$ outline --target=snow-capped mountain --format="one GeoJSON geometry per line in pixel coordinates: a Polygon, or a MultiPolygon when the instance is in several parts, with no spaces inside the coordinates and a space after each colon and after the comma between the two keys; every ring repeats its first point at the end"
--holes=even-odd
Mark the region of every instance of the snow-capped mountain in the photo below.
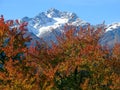
{"type": "Polygon", "coordinates": [[[99,41],[99,43],[103,46],[109,46],[109,48],[111,48],[115,45],[113,44],[120,43],[120,23],[114,23],[110,25],[109,24],[106,28],[106,31],[99,41]]]}
{"type": "Polygon", "coordinates": [[[62,11],[57,10],[57,9],[52,8],[48,10],[49,11],[39,13],[39,14],[32,18],[26,17],[22,18],[21,21],[22,22],[28,22],[28,27],[27,25],[29,32],[30,32],[37,36],[37,37],[42,38],[46,41],[48,42],[52,40],[55,42],[56,42],[56,39],[54,33],[53,35],[53,31],[54,31],[59,34],[60,33],[62,33],[64,28],[65,23],[66,24],[76,26],[85,26],[89,24],[87,22],[82,20],[74,13],[62,11]]]}
{"type": "MultiPolygon", "coordinates": [[[[21,22],[28,22],[28,26],[27,27],[28,29],[30,34],[33,34],[33,41],[32,39],[33,43],[36,39],[39,40],[39,38],[43,38],[47,43],[51,42],[51,40],[55,42],[57,41],[55,35],[53,33],[54,30],[57,34],[59,34],[64,32],[64,25],[69,24],[67,25],[72,25],[78,27],[82,26],[83,27],[88,25],[89,23],[83,20],[82,20],[74,13],[64,11],[60,11],[56,9],[52,8],[48,10],[49,11],[39,13],[39,14],[31,18],[27,17],[22,18],[20,21],[21,22]]],[[[102,46],[104,46],[108,45],[109,47],[113,47],[115,43],[120,43],[120,23],[114,23],[110,25],[106,25],[106,31],[100,39],[99,42],[102,46]]],[[[100,26],[102,25],[94,25],[95,29],[96,28],[100,26]]]]}

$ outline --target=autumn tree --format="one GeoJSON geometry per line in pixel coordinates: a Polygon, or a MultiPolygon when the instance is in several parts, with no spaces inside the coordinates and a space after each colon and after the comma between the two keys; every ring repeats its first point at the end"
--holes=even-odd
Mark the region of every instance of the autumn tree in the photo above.
{"type": "Polygon", "coordinates": [[[58,35],[54,32],[53,32],[55,35],[57,39],[57,44],[52,41],[51,42],[51,46],[47,45],[48,44],[44,41],[39,41],[41,42],[36,41],[36,46],[31,46],[28,48],[26,47],[25,42],[29,42],[30,40],[30,36],[24,37],[24,36],[26,32],[26,28],[25,28],[27,24],[26,22],[22,23],[22,24],[17,21],[11,21],[5,22],[3,17],[1,17],[0,20],[0,57],[2,68],[0,72],[0,89],[3,90],[14,90],[18,89],[23,90],[34,90],[32,89],[39,90],[119,90],[120,88],[120,74],[119,70],[120,66],[120,51],[120,45],[116,44],[112,50],[102,47],[98,42],[101,36],[104,32],[104,27],[101,27],[95,28],[90,25],[86,26],[86,28],[81,27],[77,28],[73,26],[70,26],[66,25],[64,29],[64,33],[58,35]],[[17,27],[13,27],[14,25],[16,23],[17,27]]]}

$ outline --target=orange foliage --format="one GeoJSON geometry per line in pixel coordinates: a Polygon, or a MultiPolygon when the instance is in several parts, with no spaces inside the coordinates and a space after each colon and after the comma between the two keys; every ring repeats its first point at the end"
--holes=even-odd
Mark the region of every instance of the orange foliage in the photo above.
{"type": "Polygon", "coordinates": [[[120,88],[120,70],[119,72],[120,64],[120,46],[116,44],[117,45],[113,48],[112,53],[107,49],[101,47],[98,43],[98,41],[100,37],[104,32],[103,28],[97,28],[97,30],[96,30],[89,25],[89,26],[84,29],[81,26],[80,30],[78,30],[74,27],[70,26],[66,26],[65,29],[64,33],[60,36],[59,37],[55,34],[58,41],[58,45],[52,42],[52,47],[47,46],[49,45],[41,44],[37,43],[36,47],[32,47],[28,48],[24,45],[25,42],[29,42],[30,41],[30,37],[23,38],[23,34],[24,35],[26,31],[26,27],[27,23],[25,22],[21,24],[20,24],[18,20],[5,23],[3,17],[1,17],[0,20],[0,56],[4,56],[5,57],[0,58],[3,66],[1,67],[0,72],[0,89],[3,90],[37,90],[92,90],[119,90],[120,88]],[[15,21],[19,27],[10,28],[14,23],[15,21]],[[5,39],[9,39],[7,43],[5,43],[5,39]],[[17,57],[18,54],[21,54],[20,57],[17,57]],[[20,30],[19,33],[16,31],[20,30]]]}

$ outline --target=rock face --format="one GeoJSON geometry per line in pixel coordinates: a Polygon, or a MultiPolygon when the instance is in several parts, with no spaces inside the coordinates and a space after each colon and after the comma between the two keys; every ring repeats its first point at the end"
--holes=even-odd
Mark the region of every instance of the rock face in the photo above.
{"type": "Polygon", "coordinates": [[[44,40],[48,42],[52,40],[55,42],[56,42],[56,38],[54,34],[53,35],[53,31],[54,31],[58,34],[62,33],[64,28],[63,29],[64,25],[69,24],[67,25],[79,26],[77,27],[81,26],[85,26],[89,24],[88,23],[84,21],[79,18],[78,17],[75,13],[68,12],[62,11],[60,11],[56,9],[52,8],[52,9],[47,10],[49,11],[39,13],[39,14],[32,18],[26,17],[23,18],[19,21],[24,22],[28,22],[28,26],[27,27],[30,33],[32,33],[39,38],[43,38],[44,40]]]}
{"type": "Polygon", "coordinates": [[[114,23],[112,24],[107,26],[106,29],[107,27],[106,31],[99,41],[99,43],[103,46],[109,46],[107,47],[112,48],[116,43],[120,43],[120,23],[114,23]]]}
{"type": "MultiPolygon", "coordinates": [[[[56,9],[52,8],[48,10],[49,11],[39,13],[39,14],[32,18],[26,17],[23,18],[19,21],[22,22],[28,22],[28,26],[27,27],[30,35],[32,35],[32,40],[33,38],[32,42],[36,41],[34,40],[40,40],[38,39],[43,38],[46,42],[50,42],[51,40],[55,42],[57,41],[55,35],[53,33],[54,30],[57,34],[63,33],[61,32],[64,32],[64,24],[65,26],[67,22],[68,25],[72,25],[75,26],[79,28],[80,26],[84,27],[88,25],[89,23],[81,19],[74,13],[64,11],[60,11],[56,9]]],[[[99,43],[103,46],[107,46],[106,45],[110,47],[111,48],[113,47],[115,43],[120,43],[120,23],[114,23],[110,25],[106,25],[106,31],[100,39],[98,43],[99,43]]],[[[95,25],[92,27],[99,27],[99,25],[95,25]]]]}

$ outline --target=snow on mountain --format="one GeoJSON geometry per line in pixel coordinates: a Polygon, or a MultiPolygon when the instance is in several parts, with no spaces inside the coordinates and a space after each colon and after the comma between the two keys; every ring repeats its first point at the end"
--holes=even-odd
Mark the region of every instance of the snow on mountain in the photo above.
{"type": "Polygon", "coordinates": [[[106,32],[112,30],[113,30],[120,27],[120,23],[114,23],[112,24],[107,26],[106,29],[107,27],[106,32]]]}
{"type": "Polygon", "coordinates": [[[112,23],[114,24],[109,25],[106,27],[106,31],[99,41],[99,43],[103,46],[109,46],[107,47],[112,48],[116,43],[120,43],[120,23],[112,23]]]}
{"type": "MultiPolygon", "coordinates": [[[[83,26],[81,27],[86,27],[89,23],[83,20],[82,20],[74,13],[62,11],[57,10],[57,9],[52,8],[48,10],[49,11],[39,13],[39,14],[32,18],[26,17],[22,18],[21,21],[22,22],[28,22],[28,26],[27,27],[29,31],[29,33],[33,34],[33,41],[35,41],[37,37],[37,40],[39,40],[39,38],[43,38],[47,43],[51,42],[51,40],[55,42],[57,41],[55,35],[53,33],[54,30],[57,34],[63,33],[64,32],[63,28],[64,30],[64,25],[69,24],[67,25],[72,25],[78,27],[83,26]]],[[[99,42],[102,46],[104,46],[108,45],[110,48],[114,46],[115,43],[120,43],[120,23],[114,23],[110,25],[107,25],[106,27],[106,31],[100,39],[99,42]]],[[[94,27],[98,27],[102,25],[94,25],[94,27]]]]}
{"type": "Polygon", "coordinates": [[[88,23],[84,21],[79,18],[78,17],[75,13],[68,12],[62,11],[57,10],[57,9],[52,8],[48,10],[49,11],[39,13],[39,14],[32,18],[26,17],[22,18],[21,21],[22,22],[28,22],[28,27],[27,25],[29,32],[30,32],[37,36],[38,38],[42,38],[46,41],[48,42],[52,40],[55,42],[56,42],[55,36],[52,32],[54,31],[59,34],[60,33],[62,33],[64,28],[64,26],[65,24],[77,26],[83,26],[88,25],[88,23]]]}
{"type": "Polygon", "coordinates": [[[56,22],[50,25],[47,24],[46,26],[42,27],[39,29],[39,33],[37,35],[38,37],[42,37],[42,34],[49,32],[53,32],[51,31],[57,28],[61,26],[60,25],[64,24],[68,22],[68,19],[60,18],[54,18],[54,19],[56,22]]]}

